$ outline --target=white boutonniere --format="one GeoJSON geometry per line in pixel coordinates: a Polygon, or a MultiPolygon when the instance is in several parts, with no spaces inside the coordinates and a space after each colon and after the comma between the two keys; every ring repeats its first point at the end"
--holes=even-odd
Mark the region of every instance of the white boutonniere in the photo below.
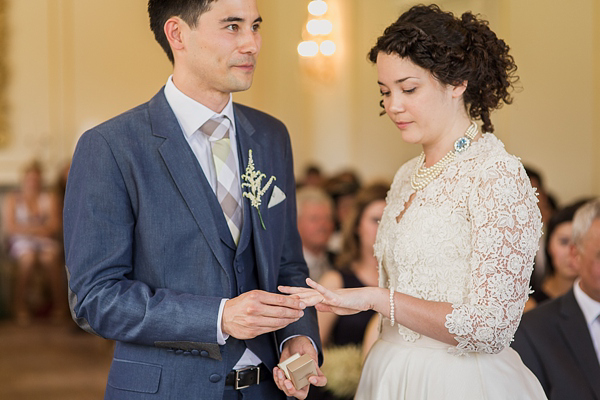
{"type": "Polygon", "coordinates": [[[272,183],[276,179],[275,176],[271,176],[263,188],[261,188],[261,183],[263,178],[266,178],[266,175],[260,171],[255,169],[251,148],[249,151],[249,160],[245,172],[241,177],[244,182],[241,184],[242,188],[246,187],[249,190],[243,192],[243,197],[246,197],[250,199],[252,207],[257,209],[262,228],[266,230],[262,216],[260,211],[261,199],[272,183]]]}

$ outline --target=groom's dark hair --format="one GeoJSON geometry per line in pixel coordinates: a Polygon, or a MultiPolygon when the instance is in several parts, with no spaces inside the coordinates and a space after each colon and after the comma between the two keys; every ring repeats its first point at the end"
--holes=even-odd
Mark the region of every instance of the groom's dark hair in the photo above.
{"type": "Polygon", "coordinates": [[[174,63],[174,57],[168,41],[164,32],[164,25],[169,18],[176,16],[180,18],[188,24],[191,28],[195,28],[198,21],[199,16],[210,9],[210,4],[219,0],[148,0],[148,10],[150,22],[150,27],[154,34],[155,38],[166,53],[171,63],[174,63]]]}

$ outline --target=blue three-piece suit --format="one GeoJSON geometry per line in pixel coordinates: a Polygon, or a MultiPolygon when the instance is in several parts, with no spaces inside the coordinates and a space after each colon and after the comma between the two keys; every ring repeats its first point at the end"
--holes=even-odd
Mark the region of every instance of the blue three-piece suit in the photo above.
{"type": "Polygon", "coordinates": [[[234,242],[220,206],[162,91],[148,102],[86,132],[77,145],[69,176],[64,212],[65,244],[69,282],[69,299],[74,317],[81,327],[102,337],[115,340],[116,345],[105,395],[105,399],[222,399],[225,378],[248,347],[271,369],[278,363],[280,342],[293,335],[309,335],[320,347],[315,311],[307,309],[303,318],[281,330],[246,341],[229,338],[223,347],[217,344],[217,316],[222,298],[231,298],[253,289],[275,292],[278,285],[304,286],[308,271],[304,261],[296,225],[295,185],[289,136],[281,122],[259,111],[235,104],[235,123],[241,174],[248,164],[248,152],[252,150],[255,168],[266,175],[263,185],[271,175],[277,178],[263,196],[260,210],[266,230],[262,228],[258,213],[247,198],[243,198],[243,226],[238,246],[234,242]],[[268,207],[273,191],[280,189],[285,195],[283,201],[268,207]]]}

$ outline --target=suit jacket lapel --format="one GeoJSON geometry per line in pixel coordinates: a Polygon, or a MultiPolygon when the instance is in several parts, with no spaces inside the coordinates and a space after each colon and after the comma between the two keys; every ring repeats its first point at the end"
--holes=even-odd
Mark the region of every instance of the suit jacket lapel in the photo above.
{"type": "Polygon", "coordinates": [[[561,308],[561,314],[562,318],[559,323],[565,337],[565,341],[572,352],[575,358],[580,365],[582,371],[595,393],[596,397],[600,399],[600,366],[584,316],[574,296],[573,289],[568,294],[563,297],[561,308]]]}
{"type": "MultiPolygon", "coordinates": [[[[261,166],[266,165],[266,157],[264,149],[259,140],[260,132],[257,132],[250,122],[239,108],[234,104],[236,127],[236,134],[241,155],[240,160],[240,170],[241,174],[245,174],[245,169],[248,164],[249,150],[251,149],[253,153],[253,158],[256,169],[261,170],[261,166]]],[[[265,289],[269,289],[269,278],[265,244],[267,239],[268,231],[263,229],[256,209],[249,206],[250,199],[243,197],[244,207],[244,211],[248,212],[254,238],[254,243],[256,258],[258,275],[259,287],[265,289]]],[[[264,194],[260,208],[262,214],[264,215],[267,208],[268,196],[270,191],[264,194]]],[[[249,239],[245,237],[246,241],[240,240],[240,245],[247,245],[249,239]]],[[[245,216],[244,220],[245,224],[249,220],[245,216]]],[[[263,185],[267,182],[263,178],[263,185]]],[[[243,188],[243,193],[248,189],[243,188]]]]}
{"type": "MultiPolygon", "coordinates": [[[[225,271],[229,271],[220,240],[223,236],[219,229],[215,216],[222,212],[221,208],[213,194],[209,184],[203,172],[187,142],[175,117],[164,95],[163,89],[149,102],[149,109],[153,135],[161,137],[166,139],[158,149],[173,180],[215,256],[225,271]]],[[[231,234],[227,231],[233,245],[231,234]]]]}

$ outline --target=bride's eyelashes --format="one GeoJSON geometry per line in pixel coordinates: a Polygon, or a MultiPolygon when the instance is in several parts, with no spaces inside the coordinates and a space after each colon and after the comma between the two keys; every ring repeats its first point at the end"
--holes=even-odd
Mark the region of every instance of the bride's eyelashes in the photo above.
{"type": "MultiPolygon", "coordinates": [[[[417,88],[415,87],[408,89],[403,89],[401,93],[410,94],[415,92],[417,88]]],[[[389,97],[391,93],[390,91],[384,91],[380,90],[380,92],[381,96],[385,97],[389,97]]]]}

